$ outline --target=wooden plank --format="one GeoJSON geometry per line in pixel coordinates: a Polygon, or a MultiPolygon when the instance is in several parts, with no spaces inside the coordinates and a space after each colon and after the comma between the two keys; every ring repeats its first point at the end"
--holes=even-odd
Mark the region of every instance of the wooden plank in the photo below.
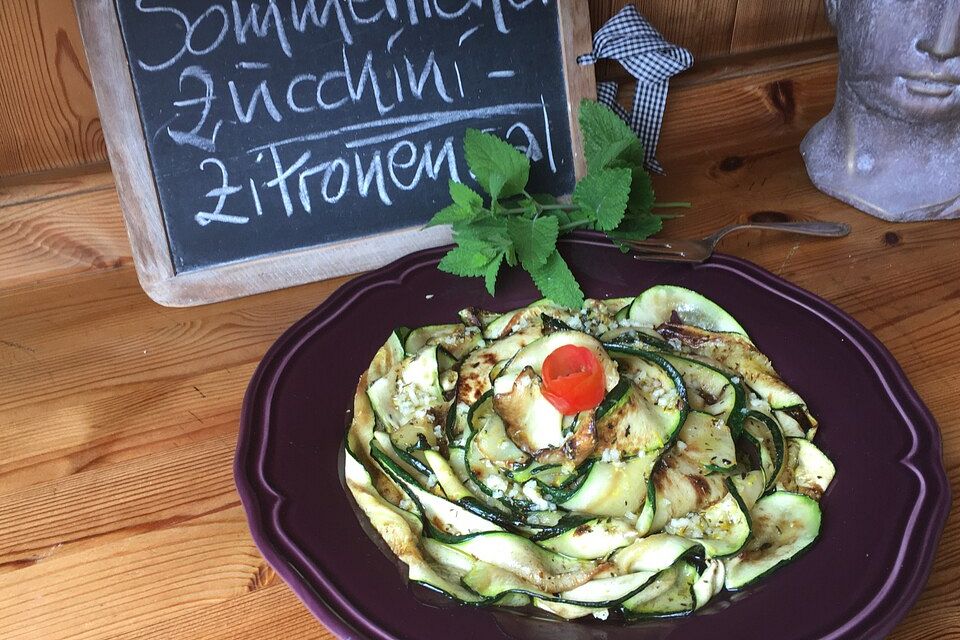
{"type": "Polygon", "coordinates": [[[832,36],[832,30],[826,19],[824,0],[794,0],[790,2],[771,2],[767,0],[738,0],[735,21],[729,50],[731,54],[819,39],[832,36]]]}
{"type": "MultiPolygon", "coordinates": [[[[754,74],[737,75],[711,83],[680,83],[669,93],[657,155],[669,173],[692,156],[702,156],[717,149],[730,149],[730,139],[735,139],[745,155],[732,155],[718,159],[715,171],[722,173],[731,168],[738,168],[750,157],[760,157],[771,149],[792,145],[796,147],[808,129],[830,111],[834,101],[837,70],[835,57],[828,55],[809,63],[787,64],[754,74]]],[[[627,85],[617,98],[624,105],[632,104],[634,87],[627,85]]]]}
{"type": "MultiPolygon", "coordinates": [[[[730,55],[699,62],[689,70],[672,78],[670,82],[670,90],[696,85],[702,85],[775,71],[786,72],[791,69],[819,62],[837,62],[837,44],[835,39],[828,38],[781,47],[730,55]]],[[[604,78],[627,84],[633,82],[633,78],[622,67],[618,67],[604,78]]]]}
{"type": "MultiPolygon", "coordinates": [[[[0,287],[8,288],[33,283],[39,280],[112,269],[132,263],[128,238],[123,225],[116,194],[108,175],[101,173],[89,188],[79,187],[77,192],[61,198],[55,195],[64,188],[62,183],[47,183],[51,196],[36,195],[48,190],[41,186],[31,190],[23,189],[6,191],[11,194],[34,191],[32,200],[0,207],[0,287]]],[[[10,200],[15,200],[18,195],[9,195],[10,200]]],[[[76,183],[67,188],[77,188],[76,183]]]]}
{"type": "Polygon", "coordinates": [[[106,161],[106,151],[84,52],[71,0],[4,0],[0,5],[0,109],[4,114],[0,128],[0,176],[32,172],[106,161]]]}
{"type": "Polygon", "coordinates": [[[145,457],[210,438],[235,437],[244,390],[256,364],[252,361],[209,373],[138,384],[121,384],[112,389],[85,393],[80,396],[59,397],[17,408],[3,408],[4,423],[9,433],[0,443],[0,485],[5,493],[93,470],[108,470],[127,460],[145,457]],[[43,421],[35,419],[38,414],[44,415],[43,421]]]}
{"type": "MultiPolygon", "coordinates": [[[[707,2],[696,0],[649,0],[637,5],[642,14],[668,41],[682,46],[690,50],[698,61],[717,57],[729,52],[737,9],[737,0],[714,0],[707,2]]],[[[628,0],[590,0],[591,20],[596,30],[627,4],[638,4],[628,0]]]]}
{"type": "Polygon", "coordinates": [[[39,290],[0,292],[0,322],[8,328],[2,346],[5,375],[0,377],[0,407],[9,410],[55,399],[95,393],[109,393],[115,386],[157,382],[185,375],[198,375],[255,361],[286,326],[332,292],[343,280],[324,281],[296,291],[296,295],[264,295],[247,303],[235,302],[193,310],[161,308],[151,302],[137,286],[134,272],[125,269],[115,278],[108,275],[71,282],[54,282],[39,290]],[[70,314],[71,323],[63,323],[64,314],[70,314]],[[105,360],[112,364],[107,370],[102,366],[105,360]],[[76,335],[87,336],[78,344],[76,335]]]}
{"type": "MultiPolygon", "coordinates": [[[[41,563],[75,567],[75,560],[97,556],[97,549],[124,547],[124,554],[106,560],[110,573],[137,569],[124,558],[134,546],[147,550],[160,531],[167,542],[158,549],[156,562],[163,562],[173,546],[196,546],[197,525],[207,527],[206,520],[223,513],[236,514],[238,502],[232,476],[232,459],[235,442],[235,428],[233,434],[208,438],[136,460],[112,464],[106,469],[90,469],[56,482],[47,482],[0,499],[0,574],[15,572],[18,579],[26,577],[24,571],[41,563]]],[[[124,637],[170,638],[178,630],[195,638],[240,637],[237,630],[261,634],[269,631],[259,625],[269,623],[281,636],[257,635],[261,637],[331,637],[268,568],[251,556],[251,544],[239,530],[229,530],[236,534],[237,548],[199,546],[199,554],[209,559],[222,558],[230,568],[229,581],[239,569],[249,582],[222,595],[204,590],[198,601],[190,603],[189,591],[171,616],[167,608],[148,610],[138,600],[128,597],[129,581],[115,587],[115,593],[101,594],[95,604],[102,610],[106,598],[106,628],[96,627],[77,637],[65,622],[41,615],[41,624],[24,628],[30,633],[47,632],[49,638],[84,637],[111,637],[127,617],[144,616],[134,629],[124,629],[124,637]],[[256,572],[243,570],[255,562],[256,572]],[[232,624],[224,625],[222,620],[232,618],[232,624]]],[[[85,598],[86,582],[67,582],[66,588],[58,590],[53,599],[71,602],[85,598]]],[[[227,572],[218,564],[209,579],[227,572]]],[[[132,588],[149,589],[146,577],[132,588]]],[[[216,537],[223,542],[223,530],[216,537]]],[[[37,595],[47,595],[42,587],[37,595]]]]}
{"type": "Polygon", "coordinates": [[[582,134],[580,130],[577,105],[584,99],[597,100],[595,70],[589,66],[580,66],[577,62],[578,55],[592,49],[592,34],[588,6],[581,2],[568,0],[558,3],[559,27],[561,38],[564,77],[566,85],[567,102],[570,107],[568,111],[568,121],[572,139],[573,160],[577,178],[582,178],[586,173],[586,160],[584,154],[582,134]]]}
{"type": "Polygon", "coordinates": [[[237,640],[246,638],[260,640],[332,640],[336,637],[318,622],[289,589],[284,584],[272,584],[266,587],[230,600],[191,610],[184,615],[139,629],[129,636],[130,640],[181,638],[212,640],[237,640]]]}
{"type": "Polygon", "coordinates": [[[0,503],[0,573],[27,567],[54,556],[59,557],[102,546],[136,534],[180,524],[209,513],[217,512],[239,504],[234,488],[230,461],[235,447],[235,437],[220,436],[207,438],[194,444],[170,448],[162,454],[112,464],[108,468],[87,470],[57,481],[46,482],[6,496],[0,503]]]}
{"type": "Polygon", "coordinates": [[[60,556],[55,553],[17,571],[0,583],[0,625],[7,640],[42,639],[98,640],[125,637],[139,627],[172,619],[197,608],[243,595],[275,580],[275,575],[258,553],[249,536],[245,517],[240,506],[232,506],[176,525],[142,533],[133,533],[115,544],[107,544],[60,556]]]}
{"type": "Polygon", "coordinates": [[[67,169],[52,169],[39,174],[21,174],[10,176],[0,176],[0,208],[75,194],[95,191],[114,190],[114,180],[108,164],[104,161],[67,169]]]}
{"type": "MultiPolygon", "coordinates": [[[[637,4],[640,11],[669,41],[685,47],[693,53],[698,63],[731,54],[777,47],[832,37],[832,31],[826,20],[823,0],[801,0],[794,2],[773,2],[769,0],[716,0],[709,2],[698,0],[646,0],[638,4],[630,0],[590,0],[591,20],[596,29],[629,3],[637,4]]],[[[607,75],[609,67],[605,67],[601,77],[607,75]]]]}

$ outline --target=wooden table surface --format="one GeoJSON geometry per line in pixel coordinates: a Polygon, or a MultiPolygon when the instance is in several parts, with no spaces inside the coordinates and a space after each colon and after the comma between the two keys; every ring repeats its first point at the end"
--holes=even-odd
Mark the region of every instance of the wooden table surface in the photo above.
{"type": "MultiPolygon", "coordinates": [[[[228,638],[330,638],[264,561],[252,542],[232,479],[232,464],[241,398],[255,366],[274,338],[346,280],[340,279],[200,308],[173,309],[157,306],[140,290],[131,262],[111,174],[106,169],[0,183],[0,637],[5,639],[110,638],[228,638]]],[[[830,241],[767,234],[739,235],[724,241],[724,251],[749,259],[838,305],[874,332],[893,353],[941,425],[954,496],[960,494],[960,279],[958,275],[959,222],[893,225],[859,214],[812,189],[796,148],[804,132],[831,107],[836,69],[832,51],[810,46],[801,60],[769,54],[761,68],[749,60],[706,66],[673,84],[660,153],[671,175],[656,181],[661,199],[693,201],[688,216],[668,223],[669,235],[695,236],[756,214],[846,221],[854,228],[850,238],[830,241]]],[[[960,638],[960,528],[954,516],[948,522],[929,583],[916,606],[891,637],[902,639],[960,638]]]]}

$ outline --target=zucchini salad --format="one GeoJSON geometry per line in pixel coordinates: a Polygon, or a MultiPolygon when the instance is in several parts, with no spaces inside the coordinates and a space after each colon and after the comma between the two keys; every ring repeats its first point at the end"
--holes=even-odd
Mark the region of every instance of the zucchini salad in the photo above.
{"type": "Polygon", "coordinates": [[[802,398],[787,386],[738,322],[717,304],[688,289],[660,284],[635,297],[587,301],[581,310],[563,309],[545,299],[502,315],[471,308],[460,311],[458,323],[394,330],[360,379],[345,444],[345,481],[357,504],[392,552],[409,568],[409,579],[465,604],[516,607],[531,605],[566,619],[584,617],[633,619],[690,614],[723,590],[739,591],[799,556],[819,535],[821,520],[819,501],[834,476],[834,465],[812,442],[818,426],[802,398]]]}

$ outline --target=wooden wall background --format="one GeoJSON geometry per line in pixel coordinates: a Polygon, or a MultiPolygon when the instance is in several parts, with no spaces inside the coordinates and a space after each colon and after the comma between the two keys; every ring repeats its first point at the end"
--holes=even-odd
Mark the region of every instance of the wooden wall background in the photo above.
{"type": "MultiPolygon", "coordinates": [[[[107,155],[72,0],[0,0],[0,178],[106,162],[107,155]]],[[[639,0],[640,10],[672,41],[689,48],[700,62],[737,54],[832,37],[820,0],[639,0]]],[[[589,0],[594,25],[599,25],[631,0],[589,0]]],[[[600,73],[611,73],[610,67],[601,67],[600,73]]]]}

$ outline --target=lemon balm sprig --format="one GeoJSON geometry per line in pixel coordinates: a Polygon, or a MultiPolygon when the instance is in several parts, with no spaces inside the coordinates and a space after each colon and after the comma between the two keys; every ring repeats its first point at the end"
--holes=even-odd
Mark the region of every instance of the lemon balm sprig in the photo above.
{"type": "Polygon", "coordinates": [[[471,129],[466,132],[464,146],[466,161],[477,182],[486,194],[485,198],[464,184],[451,181],[449,186],[452,203],[437,213],[426,226],[450,224],[457,246],[445,255],[438,266],[443,271],[465,277],[483,277],[489,294],[494,295],[498,275],[503,263],[524,268],[543,295],[563,306],[579,309],[585,299],[582,290],[557,248],[559,235],[578,229],[600,230],[625,251],[624,241],[644,239],[661,230],[663,216],[652,213],[654,208],[689,206],[685,203],[655,203],[651,179],[643,166],[644,150],[638,138],[615,113],[593,101],[582,101],[579,112],[579,122],[583,134],[587,173],[576,185],[569,203],[562,203],[554,196],[528,193],[530,159],[506,142],[492,135],[471,129]]]}

